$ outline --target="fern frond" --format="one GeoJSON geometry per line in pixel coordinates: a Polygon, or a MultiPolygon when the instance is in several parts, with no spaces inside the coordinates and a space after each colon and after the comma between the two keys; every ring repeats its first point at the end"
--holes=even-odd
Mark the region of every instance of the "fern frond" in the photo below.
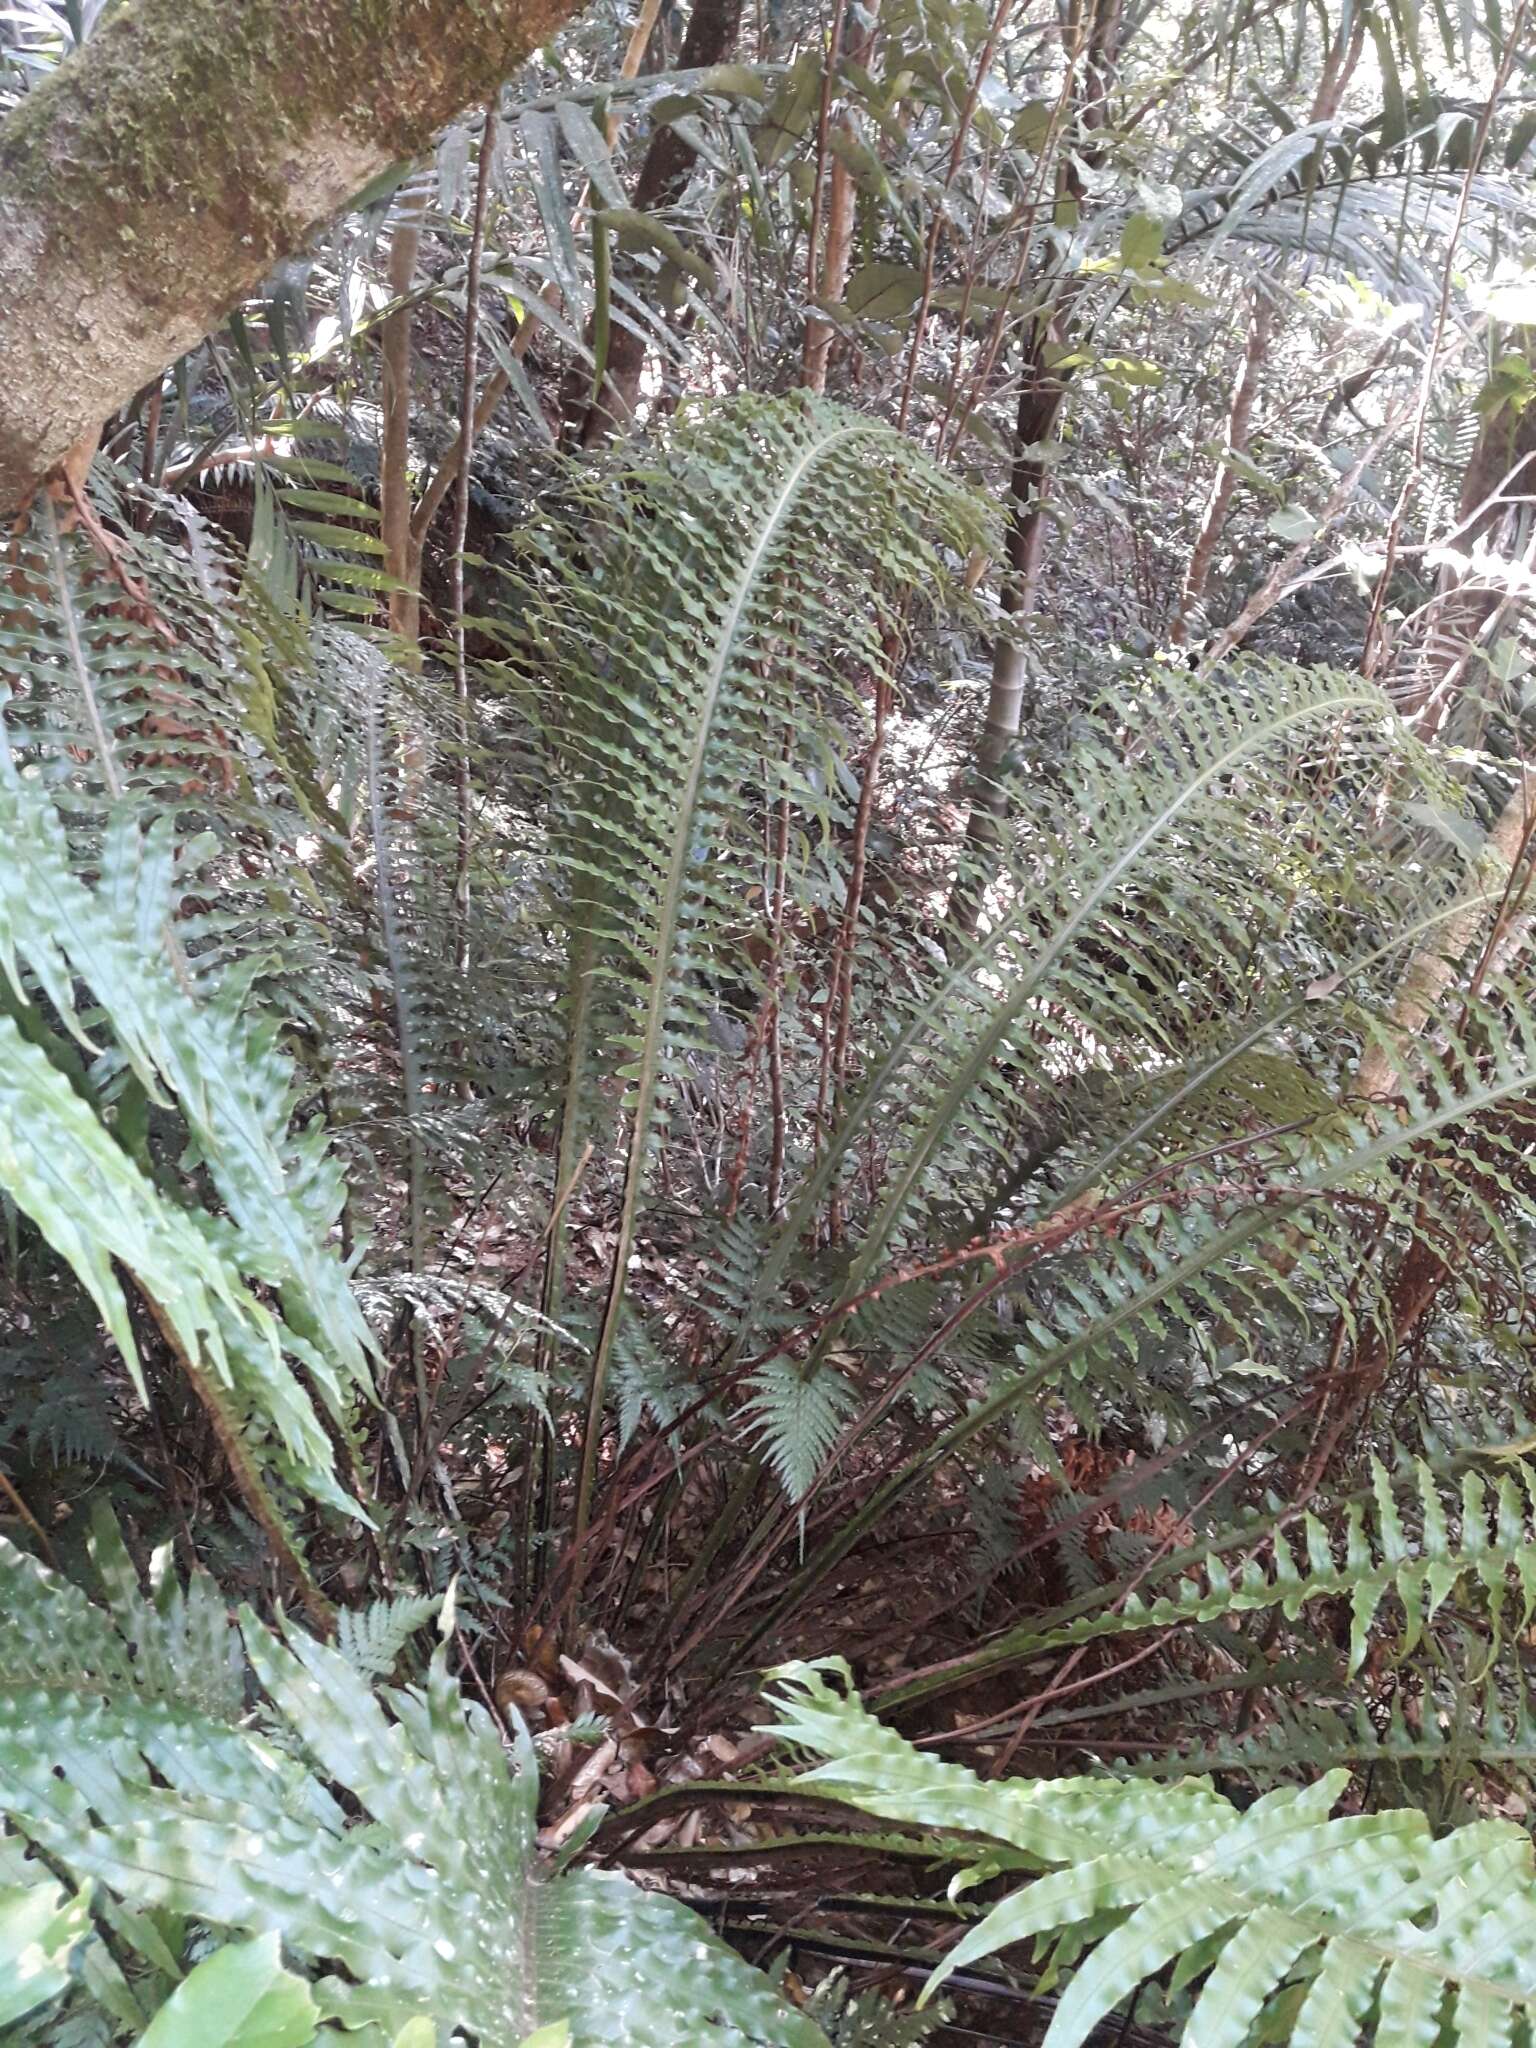
{"type": "Polygon", "coordinates": [[[695,417],[657,480],[603,477],[589,486],[569,560],[558,556],[529,630],[535,654],[556,664],[558,739],[569,789],[555,843],[571,888],[570,1062],[558,1173],[565,1186],[593,1120],[598,1076],[619,1068],[631,1118],[611,1284],[595,1347],[576,1532],[579,1539],[600,1437],[608,1369],[620,1323],[634,1234],[653,1145],[665,1124],[682,1057],[711,1043],[700,975],[736,915],[743,842],[757,852],[750,792],[765,788],[764,754],[795,749],[783,775],[798,804],[813,801],[817,694],[827,695],[834,662],[846,673],[886,674],[893,589],[933,587],[940,565],[928,532],[959,542],[979,531],[980,514],[906,443],[879,424],[808,399],[775,404],[748,400],[695,417]],[[870,601],[850,609],[840,592],[855,577],[870,601]]]}
{"type": "Polygon", "coordinates": [[[877,1990],[854,1994],[843,1972],[834,1970],[816,1989],[806,2009],[824,2029],[835,2048],[917,2048],[947,2023],[948,2009],[941,2004],[931,2012],[902,2011],[877,1990]]]}
{"type": "Polygon", "coordinates": [[[701,1388],[663,1350],[642,1318],[631,1313],[624,1318],[615,1346],[613,1365],[614,1394],[618,1413],[619,1440],[621,1447],[630,1441],[647,1416],[660,1428],[667,1429],[700,1398],[701,1388]]]}
{"type": "MultiPolygon", "coordinates": [[[[558,1874],[540,1865],[535,1838],[538,1785],[533,1743],[519,1725],[510,1762],[490,1718],[461,1699],[440,1646],[424,1688],[377,1693],[342,1655],[292,1630],[274,1636],[247,1612],[241,1625],[249,1660],[283,1729],[282,1741],[154,1693],[18,1683],[0,1689],[0,1812],[43,1853],[137,1908],[164,1908],[234,1933],[276,1935],[314,1970],[318,2011],[347,2030],[372,2024],[392,2035],[416,2016],[469,2031],[488,2048],[517,2048],[534,2028],[567,2022],[573,2048],[827,2047],[820,2029],[786,2005],[682,1904],[599,1871],[558,1874]],[[332,1784],[369,1817],[352,1826],[332,1784]]],[[[78,1623],[104,1641],[118,1631],[31,1561],[4,1546],[0,1566],[8,1590],[49,1631],[78,1623]]]]}
{"type": "Polygon", "coordinates": [[[1241,1737],[1198,1740],[1178,1750],[1122,1767],[1122,1774],[1154,1778],[1236,1772],[1264,1781],[1298,1771],[1385,1764],[1459,1776],[1486,1766],[1514,1766],[1523,1773],[1536,1765],[1536,1716],[1523,1692],[1512,1705],[1502,1698],[1495,1679],[1490,1677],[1480,1695],[1441,1715],[1431,1695],[1425,1697],[1417,1726],[1408,1721],[1401,1692],[1396,1692],[1383,1714],[1365,1704],[1270,1703],[1268,1724],[1241,1737]]]}
{"type": "MultiPolygon", "coordinates": [[[[1358,1671],[1390,1595],[1402,1617],[1398,1655],[1411,1654],[1445,1602],[1459,1592],[1480,1598],[1489,1615],[1493,1647],[1526,1629],[1536,1602],[1536,1468],[1519,1457],[1509,1460],[1492,1489],[1470,1464],[1450,1481],[1424,1459],[1413,1460],[1396,1476],[1374,1459],[1371,1492],[1342,1506],[1331,1527],[1318,1513],[1282,1514],[1211,1535],[1190,1557],[1173,1559],[1136,1590],[1100,1590],[1071,1618],[1050,1616],[1001,1635],[963,1663],[963,1683],[982,1671],[1040,1651],[1142,1630],[1201,1625],[1232,1615],[1275,1610],[1294,1623],[1311,1603],[1326,1599],[1346,1602],[1350,1613],[1349,1672],[1358,1671]]],[[[893,1704],[938,1688],[920,1680],[893,1693],[893,1704]]]]}
{"type": "MultiPolygon", "coordinates": [[[[1069,1072],[1080,1066],[1083,1039],[1143,1042],[1166,1060],[1190,1000],[1167,971],[1148,960],[1126,920],[1138,884],[1157,891],[1163,860],[1181,856],[1178,892],[1158,896],[1170,922],[1157,935],[1164,956],[1176,958],[1184,935],[1208,974],[1230,970],[1248,984],[1256,940],[1289,910],[1293,891],[1276,870],[1274,828],[1251,782],[1272,777],[1279,803],[1307,734],[1339,730],[1367,761],[1391,751],[1384,698],[1357,680],[1313,672],[1263,670],[1221,693],[1170,686],[1160,695],[1157,746],[1127,775],[1109,710],[1072,762],[1073,801],[1053,816],[1038,804],[1020,828],[1031,862],[1018,868],[1014,897],[990,932],[922,984],[920,994],[868,1060],[864,1080],[761,1263],[754,1300],[769,1299],[798,1242],[866,1130],[881,1119],[896,1133],[886,1192],[847,1277],[850,1296],[867,1286],[931,1177],[954,1180],[992,1153],[1023,1076],[1037,1077],[1050,1099],[1054,1054],[1069,1072]],[[1251,785],[1241,808],[1227,799],[1239,776],[1251,785]]],[[[1216,1056],[1225,1067],[1245,1048],[1226,1042],[1216,1056]]]]}
{"type": "Polygon", "coordinates": [[[810,1376],[793,1360],[777,1356],[763,1365],[751,1380],[750,1429],[760,1439],[764,1454],[792,1500],[803,1499],[837,1439],[856,1401],[853,1390],[833,1366],[810,1376]]]}
{"type": "Polygon", "coordinates": [[[951,1950],[928,1984],[930,1993],[953,1971],[1015,1944],[1064,1929],[1081,1929],[1083,1948],[1046,2035],[1047,2048],[1074,2048],[1146,1978],[1184,1956],[1205,1980],[1184,2037],[1205,2047],[1236,2048],[1287,1987],[1298,1987],[1292,2043],[1353,2041],[1374,2003],[1376,2048],[1408,2048],[1433,2037],[1448,2001],[1450,2039],[1458,2045],[1508,2037],[1536,2003],[1536,1873],[1528,1835],[1508,1822],[1476,1822],[1435,1840],[1422,1813],[1407,1811],[1328,1818],[1349,1779],[1339,1770],[1304,1788],[1271,1792],[1243,1812],[1198,1780],[1171,1787],[1088,1779],[985,1783],[966,1770],[913,1747],[830,1681],[845,1665],[789,1665],[777,1674],[775,1734],[821,1760],[797,1782],[825,1797],[925,1829],[979,1835],[1003,1846],[1005,1869],[1020,1859],[1048,1873],[1001,1903],[951,1950]]]}
{"type": "Polygon", "coordinates": [[[374,1601],[361,1610],[343,1610],[337,1618],[336,1650],[359,1676],[365,1679],[389,1678],[407,1642],[437,1613],[443,1602],[436,1595],[405,1595],[374,1601]]]}
{"type": "MultiPolygon", "coordinates": [[[[0,676],[12,741],[50,782],[69,778],[80,830],[88,834],[91,817],[129,797],[147,807],[206,817],[248,785],[240,740],[243,677],[228,603],[239,574],[221,546],[203,530],[196,556],[118,519],[122,571],[152,595],[147,606],[126,602],[124,589],[85,534],[62,535],[50,507],[42,506],[12,543],[15,585],[27,598],[0,606],[0,676]]],[[[110,518],[121,512],[110,471],[101,464],[93,481],[110,518]]]]}
{"type": "Polygon", "coordinates": [[[198,991],[169,918],[167,835],[118,811],[106,819],[96,888],[77,879],[63,823],[44,793],[12,769],[0,776],[0,821],[12,852],[0,877],[0,967],[25,1018],[32,994],[24,967],[88,1054],[97,1051],[77,1013],[76,981],[90,989],[132,1074],[151,1100],[176,1105],[230,1220],[182,1206],[158,1186],[40,1043],[0,1016],[0,1035],[7,1047],[0,1118],[0,1180],[87,1288],[134,1372],[138,1355],[113,1261],[137,1278],[193,1367],[205,1366],[262,1428],[276,1430],[293,1473],[318,1496],[341,1506],[331,1443],[284,1354],[300,1361],[338,1423],[370,1382],[371,1338],[329,1239],[344,1192],[322,1123],[293,1127],[293,1065],[275,1047],[273,1029],[246,1016],[240,978],[198,991]],[[245,1285],[247,1276],[273,1290],[283,1310],[279,1319],[245,1285]]]}
{"type": "Polygon", "coordinates": [[[108,1510],[99,1506],[93,1516],[89,1551],[106,1604],[92,1603],[72,1582],[0,1538],[0,1694],[44,1688],[71,1695],[129,1696],[184,1705],[212,1719],[233,1724],[245,1708],[244,1662],[225,1601],[210,1576],[199,1571],[182,1586],[171,1566],[168,1545],[151,1559],[151,1595],[145,1597],[116,1522],[108,1510]]]}

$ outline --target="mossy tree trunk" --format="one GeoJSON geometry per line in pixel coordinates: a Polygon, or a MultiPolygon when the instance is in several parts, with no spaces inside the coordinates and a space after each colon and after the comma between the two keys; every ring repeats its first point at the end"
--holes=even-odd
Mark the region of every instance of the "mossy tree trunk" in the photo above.
{"type": "Polygon", "coordinates": [[[455,112],[488,92],[577,8],[580,0],[238,0],[128,0],[87,45],[23,101],[0,128],[0,511],[16,507],[38,480],[140,388],[210,330],[272,267],[392,165],[420,153],[455,112]]]}

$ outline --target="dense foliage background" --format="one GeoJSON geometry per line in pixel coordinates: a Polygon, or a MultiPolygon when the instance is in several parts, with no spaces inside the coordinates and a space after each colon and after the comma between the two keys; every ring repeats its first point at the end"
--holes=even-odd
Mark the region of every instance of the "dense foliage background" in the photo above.
{"type": "MultiPolygon", "coordinates": [[[[17,519],[0,546],[0,1178],[6,1217],[0,1314],[0,2031],[19,2044],[594,2043],[1012,2041],[1518,2043],[1534,2006],[1531,1347],[1536,626],[1536,34],[1527,0],[1351,4],[724,0],[601,2],[418,162],[404,163],[135,401],[17,519]]],[[[0,15],[0,107],[16,107],[116,10],[19,0],[0,15]]]]}

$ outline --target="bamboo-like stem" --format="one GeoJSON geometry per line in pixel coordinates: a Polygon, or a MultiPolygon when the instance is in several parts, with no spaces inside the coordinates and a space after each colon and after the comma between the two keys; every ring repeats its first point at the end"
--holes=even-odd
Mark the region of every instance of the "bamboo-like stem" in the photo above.
{"type": "MultiPolygon", "coordinates": [[[[632,325],[613,323],[602,386],[581,421],[579,438],[582,446],[594,446],[633,418],[647,350],[644,338],[632,325]]],[[[696,157],[693,148],[677,128],[665,126],[654,129],[639,168],[632,201],[635,211],[653,215],[673,203],[682,192],[696,157]]],[[[679,68],[687,72],[727,61],[739,35],[742,0],[694,0],[679,57],[679,68]]]]}
{"type": "MultiPolygon", "coordinates": [[[[661,0],[644,0],[618,71],[621,80],[631,80],[638,75],[659,17],[661,0]]],[[[616,106],[610,110],[605,123],[605,140],[610,151],[615,147],[622,129],[624,116],[623,107],[616,106]]]]}
{"type": "MultiPolygon", "coordinates": [[[[864,765],[854,826],[847,894],[835,955],[828,1009],[835,1011],[830,1063],[834,1104],[842,1098],[846,1084],[854,994],[854,968],[867,868],[868,839],[882,762],[891,702],[891,685],[887,667],[875,679],[874,731],[864,765]]],[[[836,1182],[829,1191],[827,1241],[835,1245],[842,1236],[841,1190],[836,1182]]],[[[891,667],[895,659],[894,637],[887,635],[887,653],[891,667]]]]}
{"type": "MultiPolygon", "coordinates": [[[[462,432],[445,454],[422,494],[411,521],[413,559],[418,571],[426,536],[457,477],[464,438],[462,432]]],[[[476,406],[471,444],[484,432],[513,382],[510,372],[498,365],[487,379],[476,406]]],[[[620,67],[619,78],[630,81],[638,74],[660,4],[647,0],[620,67]],[[642,40],[640,31],[648,13],[652,21],[642,40]]],[[[510,345],[514,361],[521,362],[530,348],[538,322],[525,315],[510,345]]],[[[617,106],[608,117],[605,133],[610,150],[616,145],[626,110],[617,106]]],[[[538,298],[552,308],[560,304],[560,287],[551,281],[542,288],[538,298]]],[[[588,184],[578,200],[572,216],[579,214],[591,195],[588,184]]]]}
{"type": "Polygon", "coordinates": [[[51,1566],[56,1566],[57,1559],[50,1539],[9,1477],[0,1469],[0,1492],[9,1500],[16,1515],[36,1539],[45,1561],[51,1566]]]}
{"type": "Polygon", "coordinates": [[[388,626],[406,648],[416,648],[420,630],[419,557],[412,552],[409,462],[412,342],[414,311],[410,297],[416,274],[428,192],[424,182],[401,195],[388,256],[387,283],[391,298],[403,300],[380,327],[382,433],[380,460],[381,538],[385,547],[384,567],[396,586],[388,594],[388,626]]]}
{"type": "MultiPolygon", "coordinates": [[[[998,600],[1004,622],[993,643],[991,681],[960,868],[946,913],[946,948],[953,959],[975,935],[1007,811],[1006,760],[1022,729],[1028,678],[1019,625],[1033,607],[1038,586],[1049,480],[1049,453],[1058,435],[1069,373],[1054,369],[1050,352],[1069,323],[1072,304],[1082,286],[1081,276],[1068,279],[1036,312],[1023,367],[1016,415],[1004,563],[998,600]]],[[[1088,131],[1102,130],[1107,121],[1107,100],[1121,18],[1120,0],[1082,0],[1070,16],[1073,31],[1056,119],[1072,111],[1088,131]]],[[[1068,158],[1057,167],[1058,199],[1081,200],[1083,187],[1077,166],[1068,158]]],[[[1081,154],[1089,162],[1096,152],[1085,145],[1081,154]]]]}
{"type": "MultiPolygon", "coordinates": [[[[1439,733],[1449,715],[1478,637],[1516,597],[1517,586],[1506,592],[1502,604],[1474,566],[1448,561],[1441,571],[1436,592],[1424,611],[1418,660],[1407,686],[1393,690],[1400,711],[1426,740],[1439,733]]],[[[1469,555],[1478,542],[1495,535],[1509,511],[1529,496],[1536,477],[1536,409],[1505,403],[1486,412],[1464,474],[1454,529],[1441,540],[1440,547],[1469,555]]]]}
{"type": "MultiPolygon", "coordinates": [[[[807,235],[806,268],[806,298],[808,306],[815,301],[818,290],[822,225],[827,180],[826,173],[832,106],[842,52],[843,31],[846,15],[846,0],[835,0],[822,75],[813,170],[812,200],[807,235]]],[[[819,382],[813,371],[813,342],[818,329],[827,325],[807,317],[803,364],[803,382],[818,393],[825,389],[825,350],[821,352],[819,382]]]]}
{"type": "MultiPolygon", "coordinates": [[[[1192,619],[1201,607],[1238,479],[1233,458],[1245,455],[1250,445],[1252,413],[1278,319],[1278,303],[1259,285],[1254,286],[1246,345],[1233,388],[1224,453],[1216,471],[1167,636],[1171,647],[1185,644],[1192,619]]],[[[1365,14],[1359,11],[1349,29],[1330,46],[1309,116],[1309,125],[1318,126],[1333,121],[1364,48],[1365,14]]],[[[1317,179],[1323,162],[1325,138],[1320,136],[1315,153],[1305,168],[1309,191],[1317,179]]]]}
{"type": "MultiPolygon", "coordinates": [[[[856,186],[845,159],[834,153],[830,164],[824,229],[819,264],[816,258],[817,220],[812,221],[807,296],[828,305],[840,302],[847,283],[856,213],[856,186]]],[[[818,395],[825,392],[829,366],[836,348],[837,329],[831,320],[812,314],[807,319],[803,363],[803,382],[818,395]]],[[[862,27],[849,36],[845,9],[839,14],[848,63],[868,68],[879,27],[879,0],[870,0],[862,27]]],[[[821,160],[826,150],[819,147],[816,199],[819,206],[821,193],[821,160]]],[[[834,46],[829,59],[828,86],[841,52],[834,46]]],[[[851,126],[846,112],[838,117],[836,127],[851,135],[851,126]]]]}
{"type": "Polygon", "coordinates": [[[1007,808],[1005,768],[1022,728],[1029,673],[1019,629],[1035,603],[1043,538],[1048,469],[1045,452],[1054,437],[1065,395],[1065,383],[1046,366],[1051,330],[1042,323],[1037,330],[1021,383],[1016,417],[1003,568],[999,597],[1000,627],[994,639],[988,701],[975,766],[975,791],[967,824],[961,865],[946,914],[946,950],[953,960],[975,936],[1007,808]]]}
{"type": "Polygon", "coordinates": [[[473,811],[473,791],[469,757],[470,704],[467,659],[464,563],[472,484],[471,464],[474,441],[479,359],[479,299],[490,177],[497,132],[497,109],[494,99],[484,117],[466,280],[457,501],[451,562],[453,591],[456,731],[455,794],[456,816],[456,856],[453,913],[454,964],[461,978],[469,968],[470,875],[473,811]]]}
{"type": "Polygon", "coordinates": [[[1225,444],[1202,515],[1176,608],[1167,630],[1168,645],[1178,647],[1187,641],[1191,620],[1201,607],[1238,479],[1236,460],[1246,455],[1250,443],[1252,414],[1275,326],[1276,308],[1260,287],[1255,287],[1247,338],[1232,390],[1225,444]]]}

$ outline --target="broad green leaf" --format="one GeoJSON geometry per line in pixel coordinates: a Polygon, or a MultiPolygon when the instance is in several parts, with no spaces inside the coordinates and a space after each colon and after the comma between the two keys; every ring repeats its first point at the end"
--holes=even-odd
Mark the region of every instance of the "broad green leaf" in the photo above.
{"type": "Polygon", "coordinates": [[[1138,213],[1130,217],[1121,232],[1120,249],[1121,261],[1126,268],[1138,270],[1150,267],[1162,255],[1164,236],[1164,223],[1148,214],[1138,213]]]}
{"type": "Polygon", "coordinates": [[[624,248],[652,247],[707,286],[715,285],[715,273],[707,261],[688,247],[680,235],[662,220],[627,206],[604,208],[600,216],[605,225],[612,230],[624,248]]]}
{"type": "Polygon", "coordinates": [[[767,104],[753,135],[758,158],[764,170],[775,169],[808,133],[819,100],[823,67],[819,52],[807,49],[795,60],[774,98],[767,104]]]}
{"type": "Polygon", "coordinates": [[[737,63],[727,63],[703,69],[694,81],[697,92],[737,98],[745,97],[760,100],[765,96],[766,82],[761,72],[748,65],[737,63]]]}
{"type": "Polygon", "coordinates": [[[279,1936],[273,1931],[248,1942],[227,1945],[199,1963],[170,1996],[141,2038],[137,2048],[306,2048],[316,2035],[320,2016],[308,1984],[286,1969],[281,1960],[279,1936]]]}
{"type": "Polygon", "coordinates": [[[1284,541],[1294,544],[1310,541],[1318,531],[1317,519],[1306,508],[1298,506],[1285,506],[1272,513],[1267,522],[1270,531],[1284,541]]]}
{"type": "Polygon", "coordinates": [[[922,273],[911,266],[890,261],[873,261],[862,266],[849,278],[842,303],[849,313],[858,318],[886,321],[898,320],[916,305],[922,290],[922,273]]]}

